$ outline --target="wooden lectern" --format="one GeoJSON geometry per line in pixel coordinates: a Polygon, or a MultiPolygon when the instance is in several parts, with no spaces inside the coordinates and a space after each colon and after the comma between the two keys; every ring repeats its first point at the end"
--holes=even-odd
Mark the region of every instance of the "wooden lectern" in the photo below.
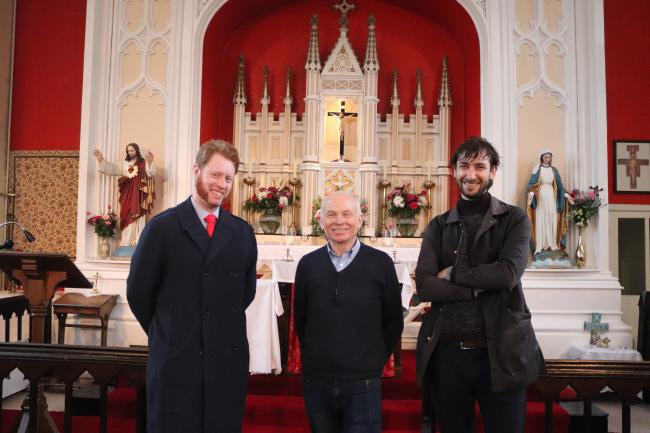
{"type": "MultiPolygon", "coordinates": [[[[23,287],[23,292],[30,304],[32,321],[30,343],[44,343],[44,326],[49,304],[57,287],[92,288],[91,283],[65,254],[32,253],[7,251],[0,253],[0,269],[15,281],[23,287]]],[[[23,372],[30,381],[30,391],[22,406],[23,412],[17,425],[13,430],[18,432],[59,433],[47,409],[47,403],[42,391],[42,384],[36,385],[33,379],[29,377],[29,372],[23,372]]]]}

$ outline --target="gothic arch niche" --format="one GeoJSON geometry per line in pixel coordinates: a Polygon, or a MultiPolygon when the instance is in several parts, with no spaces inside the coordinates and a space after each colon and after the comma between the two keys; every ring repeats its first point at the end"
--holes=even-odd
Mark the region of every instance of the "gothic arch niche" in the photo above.
{"type": "MultiPolygon", "coordinates": [[[[292,77],[290,82],[292,126],[304,122],[305,104],[305,62],[309,33],[309,18],[313,12],[319,16],[320,59],[323,65],[338,36],[337,13],[331,10],[334,0],[309,2],[279,1],[271,5],[260,0],[245,0],[236,2],[204,1],[200,3],[197,34],[203,46],[202,60],[200,142],[215,136],[235,140],[233,133],[233,95],[239,54],[244,53],[246,98],[245,109],[259,122],[263,89],[263,67],[268,64],[269,78],[268,128],[281,127],[284,110],[286,66],[291,68],[292,77]],[[255,18],[249,18],[246,11],[256,10],[255,18]]],[[[467,135],[480,135],[482,89],[480,44],[487,40],[485,21],[485,3],[475,0],[442,0],[413,5],[393,0],[380,1],[358,0],[353,2],[358,9],[350,13],[349,38],[355,55],[363,62],[366,45],[367,17],[371,12],[377,16],[377,39],[380,66],[377,111],[382,121],[391,111],[391,77],[393,68],[397,67],[400,73],[400,99],[399,114],[406,119],[413,119],[415,114],[416,70],[422,68],[423,113],[430,122],[438,112],[437,101],[440,88],[441,60],[444,55],[449,56],[453,112],[449,143],[453,149],[467,135]]],[[[440,165],[432,169],[433,176],[448,176],[447,160],[450,149],[439,150],[438,140],[427,140],[422,150],[414,148],[410,153],[415,160],[413,171],[426,176],[425,160],[438,158],[440,165]]],[[[302,154],[299,149],[310,145],[312,140],[294,134],[282,144],[282,156],[273,163],[275,172],[287,175],[292,171],[292,159],[302,154]]],[[[374,144],[382,150],[369,159],[360,155],[356,160],[378,173],[382,172],[382,164],[377,165],[378,156],[385,158],[388,154],[403,157],[404,144],[394,145],[390,152],[379,136],[374,144]]],[[[257,149],[243,147],[244,169],[249,155],[259,156],[263,146],[257,137],[257,149]]],[[[402,178],[391,168],[401,166],[400,162],[390,165],[387,175],[402,178]]],[[[234,211],[243,198],[235,193],[232,198],[234,211]]],[[[315,153],[313,162],[329,160],[329,156],[315,153]]],[[[446,198],[437,211],[444,211],[449,204],[446,198]]],[[[447,181],[437,183],[450,194],[447,181]]],[[[254,170],[265,161],[250,161],[254,170]]],[[[357,135],[360,141],[364,133],[359,125],[357,135]]],[[[364,110],[360,100],[358,113],[364,110]]]]}

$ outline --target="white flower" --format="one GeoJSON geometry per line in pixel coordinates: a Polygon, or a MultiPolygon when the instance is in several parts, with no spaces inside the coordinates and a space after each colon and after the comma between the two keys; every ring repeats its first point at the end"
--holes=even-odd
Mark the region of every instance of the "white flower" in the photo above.
{"type": "Polygon", "coordinates": [[[398,208],[403,208],[405,204],[404,201],[403,197],[399,195],[398,195],[393,198],[393,205],[398,208]]]}
{"type": "Polygon", "coordinates": [[[428,201],[426,197],[424,196],[419,196],[418,201],[419,206],[421,207],[425,207],[428,205],[428,201]]]}
{"type": "Polygon", "coordinates": [[[279,198],[279,204],[286,207],[288,204],[288,198],[283,196],[279,198]]]}
{"type": "Polygon", "coordinates": [[[261,201],[262,200],[267,198],[267,194],[269,194],[265,191],[258,191],[257,194],[257,199],[261,201]]]}

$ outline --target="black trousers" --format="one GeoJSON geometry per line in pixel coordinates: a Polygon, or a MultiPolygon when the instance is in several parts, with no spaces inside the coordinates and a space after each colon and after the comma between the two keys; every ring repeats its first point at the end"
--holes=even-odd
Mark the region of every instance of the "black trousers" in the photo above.
{"type": "Polygon", "coordinates": [[[475,406],[478,402],[486,433],[523,433],[526,409],[526,388],[510,390],[503,392],[495,392],[491,390],[491,384],[487,349],[463,349],[457,345],[439,344],[433,352],[426,374],[427,388],[431,394],[431,400],[435,406],[433,412],[436,416],[441,433],[474,433],[475,406]]]}

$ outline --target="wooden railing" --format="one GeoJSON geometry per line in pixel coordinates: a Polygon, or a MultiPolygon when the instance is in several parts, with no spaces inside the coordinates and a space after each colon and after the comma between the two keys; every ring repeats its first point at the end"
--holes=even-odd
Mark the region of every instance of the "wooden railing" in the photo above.
{"type": "Polygon", "coordinates": [[[23,317],[25,314],[29,314],[29,303],[25,297],[21,295],[17,295],[15,296],[9,296],[0,298],[0,318],[4,319],[4,342],[8,342],[12,340],[11,329],[12,318],[14,318],[17,325],[16,339],[20,341],[23,337],[23,331],[22,327],[23,317]]]}
{"type": "MultiPolygon", "coordinates": [[[[0,343],[0,378],[6,377],[14,368],[18,368],[30,382],[30,394],[37,395],[39,383],[46,377],[55,376],[65,383],[64,433],[72,432],[72,418],[71,405],[73,384],[85,370],[93,376],[96,384],[104,387],[114,382],[118,375],[127,377],[137,392],[137,407],[136,432],[142,433],[146,432],[145,385],[145,375],[148,353],[146,349],[136,348],[109,348],[64,345],[47,345],[0,343]]],[[[584,432],[591,433],[591,411],[592,403],[605,387],[609,387],[622,403],[623,433],[630,433],[630,404],[638,400],[637,395],[643,390],[650,387],[650,362],[602,361],[546,360],[546,369],[533,384],[545,402],[546,409],[545,428],[548,433],[552,433],[552,404],[559,399],[559,393],[568,386],[572,387],[584,403],[584,432]]],[[[100,404],[100,432],[106,432],[107,405],[106,394],[102,394],[100,404]]],[[[31,405],[30,421],[36,417],[37,405],[31,405]]],[[[2,422],[0,410],[0,427],[2,422]]],[[[0,393],[2,384],[0,380],[0,393]]]]}
{"type": "Polygon", "coordinates": [[[592,433],[592,403],[601,393],[605,387],[609,387],[621,402],[622,406],[622,433],[630,433],[631,418],[630,413],[630,404],[638,400],[637,395],[645,389],[650,387],[650,362],[561,360],[546,360],[546,369],[534,383],[534,387],[539,391],[545,402],[545,429],[547,433],[552,433],[552,403],[558,399],[560,392],[570,385],[584,402],[584,433],[592,433]]]}
{"type": "MultiPolygon", "coordinates": [[[[0,343],[0,378],[7,377],[14,368],[19,369],[30,383],[29,391],[30,395],[39,395],[39,386],[44,378],[53,376],[64,382],[65,388],[64,433],[72,432],[72,398],[73,384],[86,370],[92,375],[95,383],[101,387],[99,433],[107,433],[107,398],[106,387],[115,382],[118,375],[127,379],[136,390],[137,402],[136,431],[142,433],[146,432],[145,383],[145,375],[148,353],[146,349],[130,348],[109,348],[62,345],[0,343]]],[[[39,404],[31,404],[29,408],[29,432],[36,432],[36,425],[34,421],[38,416],[39,404]]],[[[2,424],[2,413],[0,409],[0,427],[2,424]]],[[[0,381],[0,394],[2,390],[2,381],[0,381]]]]}

